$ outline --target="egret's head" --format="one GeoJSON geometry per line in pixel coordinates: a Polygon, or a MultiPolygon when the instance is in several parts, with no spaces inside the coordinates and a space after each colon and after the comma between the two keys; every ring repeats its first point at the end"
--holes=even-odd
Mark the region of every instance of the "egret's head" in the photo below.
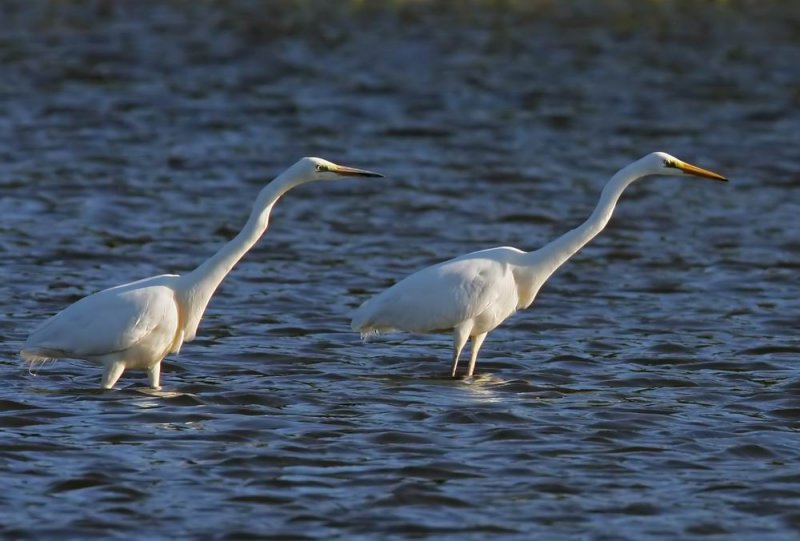
{"type": "Polygon", "coordinates": [[[306,181],[329,180],[334,180],[349,177],[384,177],[380,173],[339,165],[323,159],[315,157],[306,157],[301,159],[291,168],[293,173],[306,181]]]}
{"type": "Polygon", "coordinates": [[[693,175],[720,181],[727,181],[726,177],[705,169],[684,162],[664,152],[655,152],[642,159],[646,161],[653,174],[672,175],[693,175]]]}

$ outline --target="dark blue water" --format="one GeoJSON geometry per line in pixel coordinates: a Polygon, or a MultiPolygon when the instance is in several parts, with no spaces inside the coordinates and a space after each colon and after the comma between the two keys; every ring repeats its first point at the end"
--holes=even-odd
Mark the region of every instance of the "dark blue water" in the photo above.
{"type": "Polygon", "coordinates": [[[432,4],[286,2],[5,2],[0,5],[0,396],[0,538],[65,538],[344,539],[792,539],[800,529],[800,343],[797,338],[800,237],[800,8],[789,2],[630,2],[432,4]],[[86,294],[130,280],[192,269],[238,231],[259,188],[303,154],[382,171],[387,179],[304,185],[280,200],[266,236],[225,281],[208,309],[197,339],[163,364],[164,394],[146,394],[144,373],[128,372],[113,392],[97,392],[101,369],[81,361],[58,361],[30,375],[16,354],[35,324],[86,294]],[[618,168],[655,149],[729,175],[730,184],[671,178],[644,179],[626,192],[608,229],[546,283],[534,305],[488,336],[473,380],[449,380],[450,336],[386,335],[361,344],[348,319],[357,304],[414,270],[465,252],[504,244],[532,250],[588,217],[604,183],[618,168]]]}

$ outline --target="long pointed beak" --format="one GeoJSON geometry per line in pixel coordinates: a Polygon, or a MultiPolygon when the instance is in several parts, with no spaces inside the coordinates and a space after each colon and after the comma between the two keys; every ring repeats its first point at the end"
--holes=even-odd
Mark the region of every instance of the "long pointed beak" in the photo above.
{"type": "Polygon", "coordinates": [[[683,162],[679,162],[676,166],[678,169],[687,174],[698,176],[715,180],[727,182],[727,178],[721,175],[694,165],[683,162]]]}
{"type": "Polygon", "coordinates": [[[352,176],[375,177],[383,177],[384,175],[376,172],[343,166],[339,165],[334,166],[330,167],[329,171],[343,176],[352,176]]]}

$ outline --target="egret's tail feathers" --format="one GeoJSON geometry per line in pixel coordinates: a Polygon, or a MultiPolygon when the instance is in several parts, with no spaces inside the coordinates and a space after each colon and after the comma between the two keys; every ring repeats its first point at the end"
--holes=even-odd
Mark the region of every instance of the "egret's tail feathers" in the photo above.
{"type": "Polygon", "coordinates": [[[373,302],[373,299],[368,299],[357,308],[353,314],[351,322],[351,327],[353,331],[366,332],[371,332],[370,328],[372,323],[371,318],[372,318],[370,306],[373,302]]]}
{"type": "Polygon", "coordinates": [[[33,365],[40,363],[44,363],[50,361],[54,361],[64,356],[63,353],[58,351],[41,349],[24,349],[20,352],[20,356],[23,358],[24,362],[33,365]]]}
{"type": "Polygon", "coordinates": [[[24,349],[19,353],[25,363],[28,367],[28,372],[32,375],[36,375],[42,366],[49,362],[54,362],[62,356],[55,351],[39,350],[24,349]]]}
{"type": "Polygon", "coordinates": [[[360,333],[362,341],[366,341],[371,337],[377,336],[379,334],[396,330],[395,327],[382,324],[382,322],[376,319],[371,308],[372,304],[372,298],[360,306],[356,311],[351,322],[351,329],[360,333]]]}
{"type": "Polygon", "coordinates": [[[360,337],[363,342],[367,342],[370,338],[378,335],[380,330],[372,328],[368,328],[366,329],[360,330],[360,337]]]}

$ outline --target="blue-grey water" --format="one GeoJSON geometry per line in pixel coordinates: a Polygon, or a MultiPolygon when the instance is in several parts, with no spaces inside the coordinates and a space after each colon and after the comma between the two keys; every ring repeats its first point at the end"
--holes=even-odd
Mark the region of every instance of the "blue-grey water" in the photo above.
{"type": "Polygon", "coordinates": [[[131,2],[14,0],[0,3],[0,533],[3,539],[171,538],[240,539],[794,539],[800,533],[800,284],[800,4],[776,1],[368,2],[131,2]],[[101,369],[83,361],[63,360],[30,373],[16,356],[27,334],[43,319],[98,289],[165,272],[185,273],[208,257],[243,224],[260,187],[304,154],[382,171],[388,178],[301,186],[277,203],[267,235],[235,269],[212,300],[197,339],[164,362],[162,394],[146,394],[144,373],[127,372],[112,392],[97,392],[101,369]],[[418,268],[473,250],[503,245],[534,249],[588,217],[604,183],[618,168],[655,149],[729,175],[729,185],[696,179],[651,178],[630,186],[607,230],[551,278],[533,305],[488,336],[474,379],[448,379],[450,336],[382,335],[364,344],[348,325],[357,304],[418,268]]]}

